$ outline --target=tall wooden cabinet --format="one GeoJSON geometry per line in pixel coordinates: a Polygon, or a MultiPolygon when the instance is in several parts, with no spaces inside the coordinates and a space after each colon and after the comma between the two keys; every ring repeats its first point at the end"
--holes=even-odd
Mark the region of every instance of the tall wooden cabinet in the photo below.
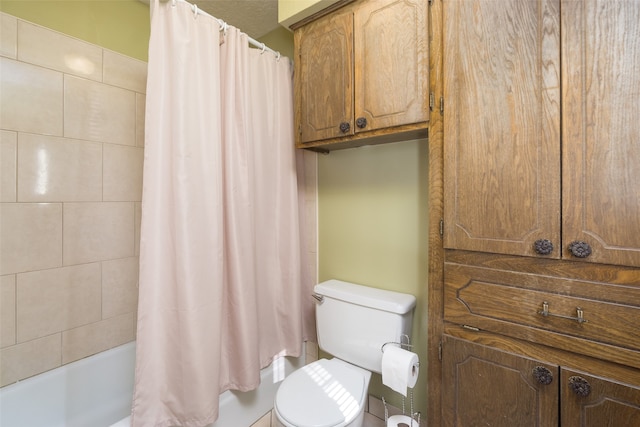
{"type": "MultiPolygon", "coordinates": [[[[470,1],[446,0],[444,4],[444,96],[446,109],[444,114],[445,160],[445,247],[522,255],[532,255],[535,240],[548,239],[559,246],[560,219],[560,11],[558,0],[524,1],[470,1]]],[[[558,249],[550,256],[560,257],[558,249]]]]}
{"type": "Polygon", "coordinates": [[[443,284],[430,283],[430,293],[435,293],[430,309],[440,312],[441,377],[442,398],[439,418],[443,425],[468,426],[623,426],[640,425],[640,156],[640,0],[441,0],[443,121],[443,193],[442,240],[442,244],[443,284]],[[553,383],[541,384],[539,373],[549,371],[553,383]]]}
{"type": "Polygon", "coordinates": [[[323,147],[334,149],[370,143],[372,138],[379,137],[380,143],[411,136],[426,136],[426,125],[428,121],[428,43],[427,2],[420,0],[359,0],[295,29],[294,42],[296,67],[295,80],[295,119],[297,128],[296,145],[301,148],[323,147]]]}
{"type": "MultiPolygon", "coordinates": [[[[626,1],[596,0],[570,1],[562,1],[562,147],[563,246],[575,241],[584,241],[592,250],[585,259],[594,262],[640,266],[640,24],[640,2],[633,0],[626,1]]],[[[563,257],[570,252],[564,250],[563,257]]]]}
{"type": "Polygon", "coordinates": [[[582,1],[539,0],[494,2],[445,0],[444,5],[445,133],[445,247],[517,255],[569,259],[640,267],[640,109],[640,12],[639,1],[586,0],[582,1]]]}

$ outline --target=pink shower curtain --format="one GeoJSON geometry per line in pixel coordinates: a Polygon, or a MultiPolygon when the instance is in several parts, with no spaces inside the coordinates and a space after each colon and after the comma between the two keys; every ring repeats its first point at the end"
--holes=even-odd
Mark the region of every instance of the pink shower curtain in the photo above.
{"type": "Polygon", "coordinates": [[[140,277],[135,388],[132,412],[132,426],[206,426],[218,418],[218,395],[226,389],[249,390],[259,386],[259,370],[269,364],[277,354],[299,356],[302,341],[314,333],[310,279],[303,256],[304,240],[303,197],[298,197],[298,170],[302,164],[293,144],[292,71],[289,60],[248,48],[247,37],[231,25],[223,36],[217,21],[207,16],[195,15],[188,3],[151,1],[151,30],[147,91],[145,149],[140,254],[140,277]]]}

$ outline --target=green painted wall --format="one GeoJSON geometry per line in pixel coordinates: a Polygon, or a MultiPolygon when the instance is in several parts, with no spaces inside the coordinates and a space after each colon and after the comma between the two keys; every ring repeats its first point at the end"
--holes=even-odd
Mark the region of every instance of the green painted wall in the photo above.
{"type": "Polygon", "coordinates": [[[283,55],[293,60],[293,33],[282,26],[276,29],[259,38],[258,41],[265,43],[267,47],[279,52],[283,55]]]}
{"type": "MultiPolygon", "coordinates": [[[[428,190],[428,148],[426,139],[336,151],[318,157],[319,255],[319,277],[321,281],[333,278],[385,289],[414,294],[417,299],[412,335],[412,343],[421,360],[421,370],[414,396],[415,409],[426,415],[427,294],[428,190]]],[[[382,384],[380,375],[374,375],[370,391],[372,395],[382,396],[396,406],[401,406],[401,396],[382,384]]]]}
{"type": "Polygon", "coordinates": [[[137,0],[1,0],[0,5],[1,11],[23,19],[129,56],[146,61],[148,57],[148,45],[150,29],[149,6],[137,0]]]}

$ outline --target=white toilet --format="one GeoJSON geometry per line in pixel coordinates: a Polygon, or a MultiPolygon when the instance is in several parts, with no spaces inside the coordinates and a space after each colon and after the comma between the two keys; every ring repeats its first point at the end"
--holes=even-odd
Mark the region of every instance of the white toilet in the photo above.
{"type": "Polygon", "coordinates": [[[362,427],[364,418],[364,412],[371,372],[381,373],[382,345],[388,342],[401,342],[403,334],[410,334],[415,297],[411,295],[372,288],[336,280],[329,280],[315,286],[316,314],[319,348],[334,355],[334,359],[322,359],[296,370],[282,382],[275,397],[274,412],[279,423],[286,427],[362,427]]]}

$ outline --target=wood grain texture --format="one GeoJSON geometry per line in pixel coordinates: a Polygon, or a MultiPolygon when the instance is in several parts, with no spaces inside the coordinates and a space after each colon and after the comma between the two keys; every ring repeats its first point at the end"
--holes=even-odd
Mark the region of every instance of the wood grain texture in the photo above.
{"type": "Polygon", "coordinates": [[[497,254],[452,250],[447,250],[445,256],[447,262],[452,263],[463,264],[505,271],[516,271],[538,275],[579,280],[625,285],[629,287],[629,295],[640,292],[640,269],[632,267],[598,264],[587,264],[570,261],[560,261],[543,258],[520,257],[497,254]]]}
{"type": "Polygon", "coordinates": [[[428,41],[427,14],[428,2],[421,0],[371,0],[353,2],[297,29],[294,34],[294,46],[296,66],[294,93],[295,99],[296,146],[317,151],[332,150],[425,137],[429,118],[428,101],[428,41]],[[362,129],[356,125],[357,118],[366,118],[367,122],[362,129]],[[350,125],[347,133],[340,130],[341,122],[350,125]]]}
{"type": "Polygon", "coordinates": [[[493,426],[497,427],[530,426],[549,426],[558,425],[558,409],[559,391],[557,386],[559,367],[541,361],[502,351],[486,346],[445,336],[443,342],[444,375],[443,400],[443,426],[493,426]],[[535,367],[545,367],[553,376],[552,384],[539,384],[532,373],[535,367]]]}
{"type": "Polygon", "coordinates": [[[533,328],[563,336],[568,342],[565,348],[571,348],[575,338],[590,340],[634,350],[640,352],[640,329],[637,324],[640,314],[640,295],[627,299],[628,288],[606,284],[546,277],[517,273],[510,273],[446,264],[445,269],[445,320],[460,324],[472,325],[510,335],[516,334],[518,329],[525,329],[519,335],[527,333],[533,328]],[[586,322],[582,323],[565,317],[577,317],[577,307],[583,310],[586,322]],[[547,302],[550,315],[544,316],[540,313],[543,302],[547,302]],[[505,323],[508,329],[504,331],[505,323]]]}
{"type": "Polygon", "coordinates": [[[484,330],[532,342],[537,342],[561,349],[640,368],[640,329],[637,325],[640,305],[640,269],[622,266],[587,264],[575,262],[464,251],[447,250],[445,254],[445,320],[459,324],[468,324],[484,330]],[[579,306],[584,309],[588,323],[580,325],[575,321],[551,317],[543,317],[537,314],[544,299],[550,303],[550,311],[570,316],[575,316],[575,308],[579,306]]]}
{"type": "Polygon", "coordinates": [[[294,35],[294,44],[296,65],[295,82],[295,122],[298,128],[296,140],[300,143],[338,137],[353,134],[354,129],[353,108],[353,64],[351,60],[353,48],[353,16],[351,12],[342,10],[300,28],[294,35]],[[349,132],[342,132],[340,128],[341,123],[349,124],[349,132]]]}
{"type": "MultiPolygon", "coordinates": [[[[443,131],[443,115],[439,112],[434,112],[430,115],[429,130],[429,225],[428,266],[429,270],[428,281],[428,361],[426,371],[428,392],[427,403],[426,425],[433,426],[442,426],[442,412],[441,401],[443,380],[442,379],[442,363],[440,359],[440,343],[443,332],[443,323],[444,253],[442,237],[440,233],[440,221],[443,217],[444,192],[443,131]]],[[[436,1],[430,6],[429,21],[429,78],[430,92],[434,94],[434,99],[439,99],[443,94],[443,86],[442,35],[443,28],[442,13],[442,2],[436,1]]]]}
{"type": "MultiPolygon", "coordinates": [[[[481,0],[466,1],[450,0],[444,2],[445,37],[444,41],[445,97],[445,247],[522,255],[535,255],[533,243],[538,239],[549,239],[557,246],[560,240],[560,53],[559,0],[507,0],[503,1],[481,0]]],[[[549,257],[560,258],[560,251],[556,250],[549,257]]]]}
{"type": "Polygon", "coordinates": [[[640,1],[627,1],[584,0],[563,2],[562,12],[563,90],[563,231],[564,257],[571,257],[565,246],[575,240],[585,241],[592,246],[592,254],[584,261],[640,266],[640,72],[640,1]]]}
{"type": "Polygon", "coordinates": [[[364,129],[355,128],[357,132],[428,121],[428,58],[427,3],[422,0],[377,1],[361,2],[355,13],[354,19],[355,105],[355,118],[364,117],[367,121],[367,125],[364,129]]]}
{"type": "Polygon", "coordinates": [[[640,425],[640,387],[631,385],[627,382],[620,382],[598,376],[594,375],[590,375],[582,370],[578,371],[565,368],[561,370],[561,395],[562,407],[561,426],[566,427],[603,427],[636,426],[640,425]],[[586,380],[590,387],[590,394],[584,397],[576,395],[569,386],[569,380],[573,375],[586,380]]]}
{"type": "Polygon", "coordinates": [[[368,145],[373,145],[406,141],[417,139],[423,139],[428,137],[428,132],[427,123],[420,123],[369,131],[365,133],[360,133],[353,135],[313,141],[305,143],[296,143],[297,148],[303,148],[326,153],[334,150],[352,148],[368,145]]]}

